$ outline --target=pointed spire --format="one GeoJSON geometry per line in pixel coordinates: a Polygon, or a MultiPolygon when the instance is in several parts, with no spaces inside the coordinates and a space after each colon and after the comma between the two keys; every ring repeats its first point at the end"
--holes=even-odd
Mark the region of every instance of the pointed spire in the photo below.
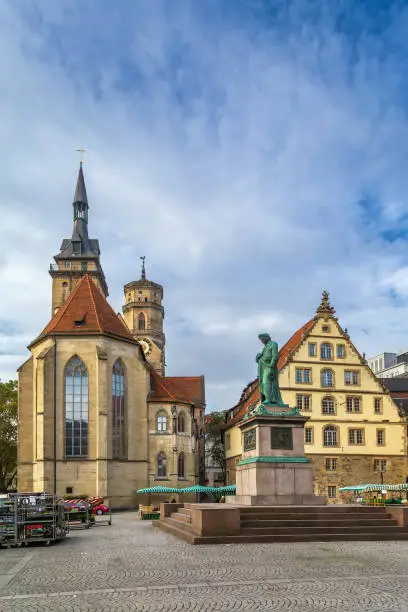
{"type": "Polygon", "coordinates": [[[335,313],[335,309],[331,305],[329,299],[329,295],[328,291],[324,290],[323,289],[321,302],[320,304],[316,311],[317,315],[329,316],[333,316],[335,313]]]}
{"type": "Polygon", "coordinates": [[[78,176],[75,193],[73,203],[82,203],[88,205],[87,196],[84,178],[82,164],[81,160],[78,176]]]}
{"type": "Polygon", "coordinates": [[[142,262],[142,266],[141,277],[142,279],[146,279],[145,266],[145,261],[146,257],[145,256],[141,256],[140,258],[142,262]]]}

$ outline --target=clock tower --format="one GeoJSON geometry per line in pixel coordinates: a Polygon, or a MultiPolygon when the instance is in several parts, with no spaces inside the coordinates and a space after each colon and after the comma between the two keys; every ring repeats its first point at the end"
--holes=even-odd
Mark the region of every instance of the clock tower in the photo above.
{"type": "Polygon", "coordinates": [[[165,375],[165,336],[163,331],[164,309],[162,304],[164,287],[146,278],[145,263],[145,256],[141,257],[142,263],[141,279],[128,283],[124,286],[125,304],[122,308],[124,319],[133,336],[141,345],[147,359],[154,369],[163,376],[165,375]]]}

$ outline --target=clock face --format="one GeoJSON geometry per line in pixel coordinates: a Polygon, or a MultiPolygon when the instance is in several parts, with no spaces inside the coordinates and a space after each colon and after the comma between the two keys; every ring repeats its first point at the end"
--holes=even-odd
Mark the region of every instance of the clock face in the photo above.
{"type": "Polygon", "coordinates": [[[140,338],[139,337],[138,342],[142,347],[145,355],[148,355],[151,351],[152,346],[150,340],[149,340],[145,338],[140,338]]]}

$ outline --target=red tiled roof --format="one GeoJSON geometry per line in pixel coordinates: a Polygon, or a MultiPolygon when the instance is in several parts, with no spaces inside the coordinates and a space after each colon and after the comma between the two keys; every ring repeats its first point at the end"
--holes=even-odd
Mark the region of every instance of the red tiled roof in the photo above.
{"type": "Polygon", "coordinates": [[[198,403],[204,404],[205,400],[204,391],[204,382],[202,376],[192,377],[163,377],[153,370],[152,373],[153,389],[149,397],[150,401],[179,401],[191,404],[198,403]]]}
{"type": "Polygon", "coordinates": [[[105,297],[88,275],[84,275],[76,285],[65,303],[52,318],[36,340],[36,342],[50,334],[75,335],[107,335],[127,340],[136,343],[125,324],[108,303],[105,297]]]}
{"type": "MultiPolygon", "coordinates": [[[[309,332],[316,320],[312,319],[296,331],[286,343],[279,351],[278,366],[279,372],[286,365],[291,355],[297,348],[303,340],[305,334],[309,332]]],[[[260,398],[258,385],[256,385],[246,398],[236,406],[233,408],[238,409],[235,415],[232,419],[227,421],[226,428],[240,421],[245,415],[250,405],[258,402],[260,398]]],[[[246,389],[252,385],[255,385],[257,379],[255,379],[247,385],[246,389]]]]}
{"type": "Polygon", "coordinates": [[[292,336],[280,350],[279,352],[278,369],[279,371],[286,365],[289,358],[293,351],[297,349],[301,342],[303,338],[304,334],[308,333],[311,329],[315,322],[313,318],[296,331],[292,336]]]}

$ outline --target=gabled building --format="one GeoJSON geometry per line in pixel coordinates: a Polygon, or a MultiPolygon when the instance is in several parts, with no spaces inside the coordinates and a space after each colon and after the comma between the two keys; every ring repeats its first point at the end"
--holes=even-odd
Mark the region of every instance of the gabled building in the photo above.
{"type": "MultiPolygon", "coordinates": [[[[325,291],[315,316],[298,330],[280,350],[278,366],[279,370],[279,381],[283,400],[310,418],[305,427],[305,453],[312,460],[314,468],[315,494],[326,496],[331,503],[339,500],[339,487],[367,482],[405,482],[408,475],[406,420],[403,412],[399,410],[388,390],[376,377],[352,342],[346,329],[341,327],[325,291]]],[[[230,483],[235,481],[235,466],[242,452],[240,431],[236,426],[246,413],[249,407],[259,401],[257,379],[246,386],[237,405],[228,411],[225,429],[227,479],[230,483]]]]}
{"type": "Polygon", "coordinates": [[[135,296],[133,309],[144,316],[146,325],[129,328],[124,319],[114,311],[107,301],[107,286],[100,263],[98,241],[88,239],[88,203],[81,163],[74,200],[74,226],[72,238],[63,241],[60,253],[55,257],[56,267],[52,269],[52,318],[36,339],[29,345],[30,357],[19,369],[18,464],[18,490],[22,492],[45,491],[62,495],[96,495],[104,497],[112,507],[129,507],[147,500],[136,496],[137,489],[159,484],[174,487],[195,485],[204,480],[204,441],[203,436],[205,401],[204,377],[164,377],[163,287],[146,279],[144,261],[141,282],[130,283],[135,296]],[[143,298],[143,310],[138,311],[139,295],[143,298]]]}

